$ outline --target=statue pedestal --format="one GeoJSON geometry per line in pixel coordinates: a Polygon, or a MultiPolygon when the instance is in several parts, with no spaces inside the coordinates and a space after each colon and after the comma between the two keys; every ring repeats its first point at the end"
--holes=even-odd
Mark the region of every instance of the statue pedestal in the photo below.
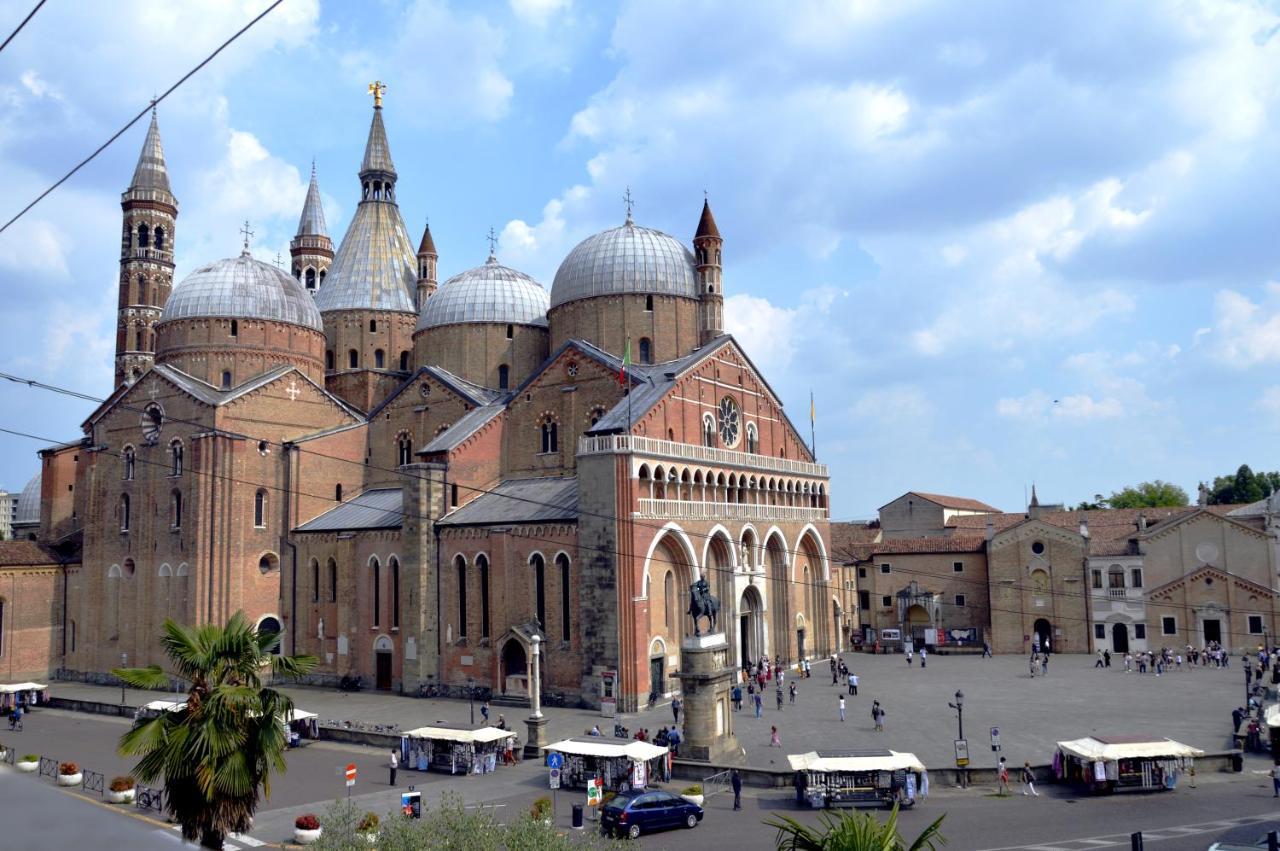
{"type": "Polygon", "coordinates": [[[523,748],[523,758],[528,759],[541,759],[543,755],[542,748],[548,744],[546,728],[548,722],[545,716],[532,716],[526,717],[527,733],[527,738],[523,748]]]}
{"type": "Polygon", "coordinates": [[[681,670],[676,675],[681,682],[684,705],[682,715],[683,739],[680,749],[680,758],[706,762],[736,761],[740,760],[741,750],[734,734],[731,695],[735,671],[728,658],[729,646],[723,632],[684,639],[681,650],[681,670]]]}

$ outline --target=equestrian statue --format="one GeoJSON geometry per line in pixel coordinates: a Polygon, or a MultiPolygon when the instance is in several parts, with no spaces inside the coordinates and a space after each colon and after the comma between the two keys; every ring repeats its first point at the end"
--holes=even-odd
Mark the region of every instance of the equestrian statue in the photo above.
{"type": "Polygon", "coordinates": [[[709,583],[705,578],[700,578],[690,586],[690,601],[688,613],[694,620],[695,638],[701,635],[699,626],[701,617],[706,616],[709,622],[709,634],[714,633],[716,629],[720,604],[719,599],[712,595],[709,583]]]}

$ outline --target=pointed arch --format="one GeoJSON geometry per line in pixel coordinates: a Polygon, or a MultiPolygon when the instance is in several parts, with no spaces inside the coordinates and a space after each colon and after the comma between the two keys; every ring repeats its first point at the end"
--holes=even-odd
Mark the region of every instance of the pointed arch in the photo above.
{"type": "MultiPolygon", "coordinates": [[[[695,580],[701,576],[696,553],[691,541],[682,528],[676,522],[668,522],[655,535],[651,541],[646,554],[644,564],[644,572],[642,580],[642,598],[648,598],[650,594],[650,567],[654,560],[654,553],[668,536],[674,539],[678,546],[680,554],[693,571],[692,579],[695,580]]],[[[667,562],[663,561],[664,567],[667,562]]]]}

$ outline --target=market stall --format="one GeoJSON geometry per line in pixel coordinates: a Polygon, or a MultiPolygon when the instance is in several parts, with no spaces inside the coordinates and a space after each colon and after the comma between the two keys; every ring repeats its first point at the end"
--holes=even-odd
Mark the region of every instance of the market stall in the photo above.
{"type": "Polygon", "coordinates": [[[624,789],[645,788],[652,779],[663,776],[669,749],[649,742],[596,736],[588,736],[563,740],[544,747],[543,752],[562,754],[561,785],[565,788],[586,788],[587,781],[598,776],[602,779],[604,791],[620,791],[624,789]]]}
{"type": "Polygon", "coordinates": [[[186,706],[186,701],[154,700],[138,708],[135,714],[135,720],[144,719],[149,719],[157,717],[163,713],[180,710],[186,706]]]}
{"type": "Polygon", "coordinates": [[[46,702],[48,685],[34,682],[21,682],[8,684],[0,684],[0,714],[8,714],[16,704],[20,703],[25,711],[46,702]]]}
{"type": "Polygon", "coordinates": [[[787,756],[791,767],[795,772],[794,782],[797,802],[812,808],[898,806],[908,808],[928,794],[928,778],[925,766],[911,753],[900,753],[885,749],[870,750],[827,750],[787,756]]]}
{"type": "Polygon", "coordinates": [[[282,723],[285,727],[288,737],[289,747],[298,747],[301,743],[301,739],[315,739],[319,738],[318,716],[314,713],[295,708],[281,718],[282,723]]]}
{"type": "Polygon", "coordinates": [[[400,758],[403,769],[423,771],[446,771],[451,774],[480,774],[494,772],[516,734],[512,731],[489,726],[477,728],[454,727],[440,725],[419,728],[402,733],[400,758]]]}
{"type": "Polygon", "coordinates": [[[1056,778],[1095,792],[1152,791],[1174,789],[1181,773],[1192,770],[1195,758],[1203,755],[1203,751],[1169,739],[1140,736],[1094,736],[1070,741],[1058,742],[1053,761],[1053,770],[1056,778]]]}

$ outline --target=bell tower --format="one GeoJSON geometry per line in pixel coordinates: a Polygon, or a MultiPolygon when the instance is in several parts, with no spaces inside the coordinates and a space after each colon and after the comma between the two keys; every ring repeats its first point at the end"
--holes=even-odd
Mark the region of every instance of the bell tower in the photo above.
{"type": "Polygon", "coordinates": [[[417,254],[418,264],[418,275],[415,304],[417,310],[421,311],[427,300],[437,289],[437,267],[438,255],[428,222],[425,227],[417,254]]]}
{"type": "Polygon", "coordinates": [[[704,345],[723,334],[722,256],[722,239],[709,206],[709,201],[704,199],[704,205],[693,242],[695,251],[699,290],[699,310],[700,344],[704,345]]]}
{"type": "Polygon", "coordinates": [[[310,183],[296,234],[290,243],[291,265],[293,276],[302,283],[308,292],[314,295],[323,284],[334,257],[333,243],[328,233],[319,191],[315,165],[313,160],[310,183]]]}
{"type": "Polygon", "coordinates": [[[151,367],[154,357],[154,326],[158,321],[173,285],[173,250],[178,204],[171,191],[154,106],[150,124],[129,188],[122,194],[122,233],[115,363],[115,387],[132,383],[151,367]]]}

